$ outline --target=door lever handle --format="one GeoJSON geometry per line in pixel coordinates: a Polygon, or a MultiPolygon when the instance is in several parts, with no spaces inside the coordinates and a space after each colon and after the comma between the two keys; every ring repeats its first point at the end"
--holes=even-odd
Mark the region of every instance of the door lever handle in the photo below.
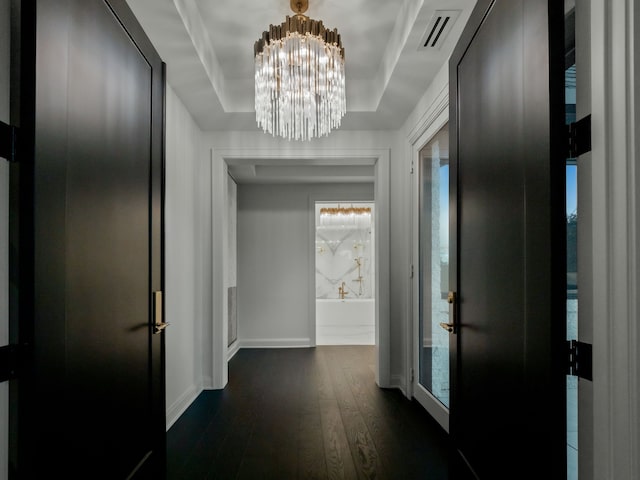
{"type": "Polygon", "coordinates": [[[451,307],[451,323],[440,323],[440,326],[446,330],[450,333],[457,333],[458,327],[458,314],[457,307],[458,309],[457,300],[457,296],[455,291],[449,291],[447,297],[447,302],[451,307]]]}
{"type": "Polygon", "coordinates": [[[154,334],[157,334],[164,330],[166,327],[170,325],[170,323],[160,322],[162,323],[158,323],[154,324],[154,334]]]}
{"type": "Polygon", "coordinates": [[[170,324],[163,321],[163,291],[154,291],[153,294],[153,316],[154,322],[153,326],[154,328],[153,333],[158,334],[162,332],[170,324]]]}
{"type": "Polygon", "coordinates": [[[453,333],[454,329],[454,325],[453,323],[449,323],[441,322],[439,323],[440,327],[441,327],[446,330],[450,333],[453,333]]]}

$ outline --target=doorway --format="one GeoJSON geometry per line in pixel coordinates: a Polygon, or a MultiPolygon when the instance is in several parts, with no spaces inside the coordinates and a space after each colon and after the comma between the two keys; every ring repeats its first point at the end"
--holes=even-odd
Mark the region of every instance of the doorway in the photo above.
{"type": "Polygon", "coordinates": [[[316,202],[314,215],[315,219],[315,297],[316,319],[316,345],[375,345],[375,262],[374,203],[316,202]]]}
{"type": "MultiPolygon", "coordinates": [[[[376,384],[382,387],[391,387],[390,358],[389,244],[389,211],[390,153],[388,149],[343,149],[299,148],[288,144],[276,150],[263,149],[258,151],[239,148],[222,148],[211,151],[212,223],[223,227],[212,231],[212,243],[222,243],[228,232],[224,222],[225,206],[224,184],[230,171],[238,183],[263,183],[276,185],[281,183],[273,183],[273,175],[288,173],[287,183],[315,173],[313,184],[338,183],[335,177],[343,177],[342,182],[348,178],[350,183],[365,181],[372,184],[371,194],[355,199],[352,195],[333,192],[307,191],[305,201],[308,211],[305,231],[313,235],[314,227],[313,207],[316,201],[328,201],[338,198],[356,202],[367,201],[373,198],[375,202],[375,266],[377,274],[375,278],[375,364],[376,384]],[[239,179],[245,173],[246,180],[239,179]]],[[[224,388],[228,379],[228,349],[224,328],[227,319],[222,307],[225,293],[223,276],[229,259],[220,251],[214,250],[212,254],[212,282],[214,286],[212,298],[213,316],[211,335],[212,355],[212,389],[224,388]]],[[[313,242],[305,242],[307,253],[303,261],[308,268],[307,310],[304,315],[308,320],[309,338],[303,338],[293,346],[316,345],[315,333],[314,256],[313,242]]],[[[245,346],[244,333],[240,310],[244,304],[238,291],[239,340],[245,346]]],[[[301,267],[287,256],[287,263],[301,267]]],[[[301,196],[297,205],[301,205],[303,200],[301,196]]],[[[237,237],[240,243],[241,235],[240,230],[237,237]]],[[[301,282],[297,276],[295,282],[301,282]]]]}

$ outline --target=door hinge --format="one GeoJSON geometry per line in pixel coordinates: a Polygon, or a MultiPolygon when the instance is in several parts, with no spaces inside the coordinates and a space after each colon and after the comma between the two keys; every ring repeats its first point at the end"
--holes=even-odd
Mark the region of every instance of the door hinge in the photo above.
{"type": "Polygon", "coordinates": [[[592,345],[587,343],[572,340],[567,342],[568,353],[567,358],[568,362],[567,369],[567,374],[592,381],[592,345]]]}
{"type": "Polygon", "coordinates": [[[21,345],[17,345],[8,345],[0,347],[0,382],[4,382],[18,377],[22,369],[25,348],[21,345]]]}
{"type": "Polygon", "coordinates": [[[10,162],[17,162],[18,128],[7,124],[3,122],[0,122],[0,156],[10,162]]]}
{"type": "Polygon", "coordinates": [[[410,268],[409,278],[414,278],[414,265],[412,264],[411,263],[410,268]]]}
{"type": "Polygon", "coordinates": [[[591,115],[588,115],[579,120],[566,126],[567,136],[567,158],[575,158],[587,152],[591,151],[591,115]]]}

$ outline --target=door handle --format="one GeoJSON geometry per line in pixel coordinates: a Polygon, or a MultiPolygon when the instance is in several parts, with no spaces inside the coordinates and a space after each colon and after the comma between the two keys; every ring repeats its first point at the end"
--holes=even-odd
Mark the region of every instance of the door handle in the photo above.
{"type": "Polygon", "coordinates": [[[446,330],[450,333],[453,333],[454,329],[454,325],[453,323],[449,323],[441,322],[439,323],[440,327],[441,327],[446,330]]]}
{"type": "Polygon", "coordinates": [[[457,315],[457,301],[456,303],[457,297],[456,292],[452,291],[449,291],[447,297],[447,301],[452,307],[452,311],[451,315],[452,319],[451,323],[440,322],[440,326],[446,330],[450,333],[457,333],[458,322],[457,315]]]}
{"type": "Polygon", "coordinates": [[[154,334],[157,334],[164,330],[164,329],[171,324],[168,323],[162,322],[159,324],[154,324],[154,334]]]}
{"type": "Polygon", "coordinates": [[[170,324],[163,321],[163,291],[154,291],[153,294],[153,307],[154,329],[153,333],[158,334],[162,332],[170,324]]]}

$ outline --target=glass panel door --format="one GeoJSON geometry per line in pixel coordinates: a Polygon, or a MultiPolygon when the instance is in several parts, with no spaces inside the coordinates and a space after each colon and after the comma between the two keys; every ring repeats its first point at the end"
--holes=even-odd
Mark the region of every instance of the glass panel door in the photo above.
{"type": "Polygon", "coordinates": [[[421,149],[419,157],[419,220],[419,342],[418,353],[419,361],[418,382],[423,387],[445,407],[449,408],[449,332],[439,325],[449,323],[449,305],[447,301],[449,264],[449,150],[448,126],[447,124],[421,149]]]}
{"type": "MultiPolygon", "coordinates": [[[[566,158],[566,202],[567,278],[567,340],[578,340],[578,295],[577,272],[577,230],[578,216],[577,173],[577,163],[575,158],[566,158]]],[[[576,74],[575,51],[575,0],[565,0],[565,116],[567,125],[576,121],[576,74]]],[[[567,375],[567,480],[578,480],[578,377],[567,375]]]]}

